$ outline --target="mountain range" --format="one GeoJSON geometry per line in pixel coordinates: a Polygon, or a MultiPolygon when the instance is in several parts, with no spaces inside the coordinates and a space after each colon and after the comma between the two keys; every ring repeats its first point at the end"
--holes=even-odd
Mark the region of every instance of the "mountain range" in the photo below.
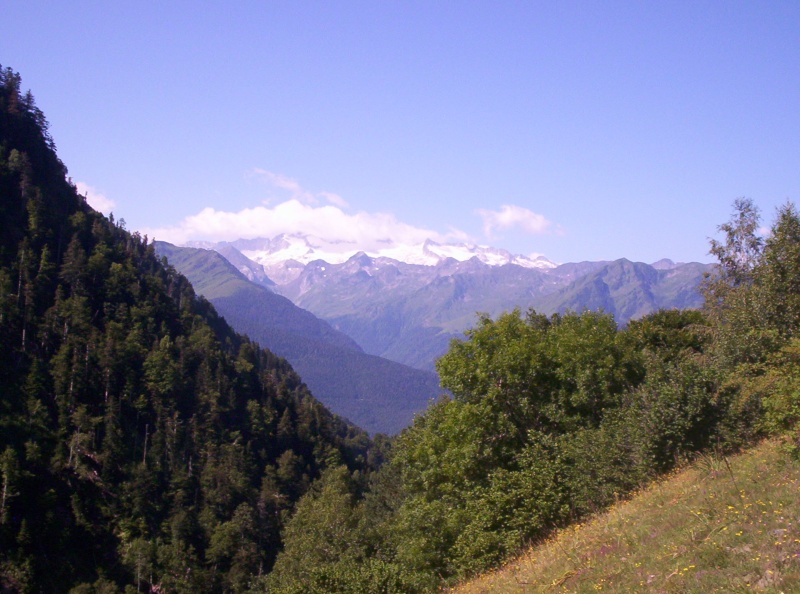
{"type": "Polygon", "coordinates": [[[611,313],[620,325],[658,309],[697,308],[703,303],[697,287],[713,265],[700,263],[675,263],[666,259],[650,264],[620,260],[557,264],[541,256],[516,256],[503,249],[465,244],[442,244],[429,240],[415,246],[393,246],[367,253],[352,245],[300,234],[283,235],[270,239],[241,239],[233,242],[194,244],[219,252],[247,278],[274,293],[282,295],[353,339],[365,352],[423,370],[433,371],[435,360],[447,350],[449,342],[474,324],[478,313],[494,316],[515,308],[536,310],[547,315],[588,309],[611,313]]]}
{"type": "MultiPolygon", "coordinates": [[[[260,277],[263,273],[278,284],[285,284],[301,273],[303,266],[317,260],[340,265],[361,252],[375,258],[383,258],[415,265],[434,266],[447,260],[466,261],[475,258],[488,265],[495,266],[507,264],[514,264],[527,268],[555,268],[555,264],[541,255],[525,256],[512,254],[504,249],[472,244],[444,244],[429,239],[419,244],[401,244],[387,240],[386,245],[374,250],[366,249],[352,242],[335,239],[327,239],[304,233],[285,233],[272,238],[239,239],[233,242],[190,242],[186,246],[214,249],[226,256],[231,255],[240,261],[239,257],[233,254],[232,249],[259,265],[259,270],[250,270],[254,276],[260,277]]],[[[252,265],[241,263],[244,268],[251,269],[252,265]]]]}

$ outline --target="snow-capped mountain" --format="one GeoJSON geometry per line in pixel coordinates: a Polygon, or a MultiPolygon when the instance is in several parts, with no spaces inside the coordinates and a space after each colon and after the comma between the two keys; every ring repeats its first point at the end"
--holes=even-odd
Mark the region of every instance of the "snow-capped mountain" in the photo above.
{"type": "MultiPolygon", "coordinates": [[[[449,259],[464,262],[474,259],[490,266],[513,264],[526,268],[545,270],[555,268],[557,265],[541,255],[515,255],[503,249],[472,244],[448,244],[427,240],[423,244],[407,245],[392,243],[378,249],[366,250],[351,242],[333,241],[307,234],[282,234],[273,238],[242,239],[218,244],[209,244],[205,242],[192,242],[188,246],[214,249],[222,253],[225,248],[234,248],[248,259],[261,265],[269,279],[280,285],[289,283],[299,276],[308,263],[320,260],[330,264],[342,264],[357,254],[363,253],[372,258],[388,259],[402,263],[423,266],[437,266],[449,259]]],[[[250,278],[254,278],[252,270],[243,271],[241,263],[234,263],[250,278]]]]}
{"type": "Polygon", "coordinates": [[[556,267],[555,263],[540,255],[535,255],[530,257],[522,255],[514,255],[503,249],[471,244],[442,244],[427,239],[423,244],[407,246],[400,245],[380,251],[376,254],[367,255],[390,258],[403,263],[431,266],[435,266],[450,258],[462,262],[476,258],[485,264],[492,266],[499,266],[507,264],[514,264],[527,268],[547,269],[556,267]]]}

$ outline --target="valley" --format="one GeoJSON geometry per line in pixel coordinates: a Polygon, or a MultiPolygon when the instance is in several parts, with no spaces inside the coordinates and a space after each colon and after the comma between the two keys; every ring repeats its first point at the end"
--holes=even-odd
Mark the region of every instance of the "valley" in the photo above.
{"type": "Polygon", "coordinates": [[[187,277],[199,293],[211,302],[220,314],[237,330],[288,360],[317,398],[333,411],[372,433],[395,434],[412,423],[414,415],[423,410],[442,393],[436,373],[410,367],[389,359],[366,353],[353,339],[307,311],[296,306],[288,299],[247,278],[217,252],[196,248],[180,248],[158,241],[155,245],[158,254],[165,257],[179,272],[187,277]]]}

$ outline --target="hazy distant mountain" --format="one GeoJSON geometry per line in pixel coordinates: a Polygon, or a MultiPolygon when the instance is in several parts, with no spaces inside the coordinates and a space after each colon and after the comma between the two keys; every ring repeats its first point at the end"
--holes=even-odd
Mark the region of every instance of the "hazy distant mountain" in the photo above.
{"type": "Polygon", "coordinates": [[[625,258],[610,263],[579,278],[567,286],[536,301],[533,307],[544,313],[562,313],[568,310],[579,311],[584,309],[603,310],[612,314],[620,324],[663,308],[699,308],[702,304],[702,298],[697,288],[705,272],[711,271],[711,266],[697,263],[663,265],[657,268],[653,265],[631,262],[625,258]]]}
{"type": "Polygon", "coordinates": [[[364,352],[354,340],[308,312],[296,306],[288,299],[250,281],[219,253],[205,249],[177,247],[163,242],[156,242],[156,250],[190,280],[198,293],[206,297],[233,327],[289,361],[316,397],[332,410],[371,432],[395,433],[411,423],[414,414],[421,411],[441,392],[436,374],[414,368],[364,352]]]}
{"type": "Polygon", "coordinates": [[[303,235],[282,235],[272,239],[239,240],[211,248],[238,249],[237,264],[243,272],[259,266],[275,284],[272,289],[325,320],[355,340],[367,352],[422,369],[432,370],[435,359],[446,351],[450,340],[475,323],[477,311],[494,316],[517,307],[549,314],[569,310],[602,309],[613,314],[620,324],[661,308],[698,307],[702,301],[696,288],[711,265],[694,263],[682,264],[663,259],[651,265],[620,260],[613,262],[582,262],[557,265],[542,257],[530,258],[494,248],[460,244],[446,245],[428,241],[417,246],[392,247],[382,251],[383,255],[373,255],[334,243],[303,235]]]}

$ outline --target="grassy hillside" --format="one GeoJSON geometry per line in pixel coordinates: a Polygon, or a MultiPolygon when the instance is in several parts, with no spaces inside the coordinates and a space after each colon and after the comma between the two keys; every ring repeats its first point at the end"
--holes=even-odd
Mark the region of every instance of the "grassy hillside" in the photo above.
{"type": "Polygon", "coordinates": [[[568,528],[497,571],[450,591],[456,594],[566,592],[662,592],[667,593],[796,592],[800,591],[800,465],[787,454],[786,446],[777,441],[768,441],[736,457],[702,456],[694,465],[657,483],[588,522],[568,528]]]}
{"type": "MultiPolygon", "coordinates": [[[[243,301],[249,303],[258,303],[257,316],[260,323],[269,329],[295,335],[298,339],[311,340],[351,350],[362,351],[353,339],[334,329],[327,323],[317,318],[311,313],[297,307],[289,300],[249,280],[233,265],[218,253],[210,250],[180,247],[164,242],[155,242],[155,248],[159,256],[166,256],[170,264],[188,278],[197,292],[213,303],[224,300],[243,301]]],[[[220,310],[221,314],[227,316],[233,312],[220,310]]],[[[250,328],[243,328],[240,332],[250,332],[250,328]]]]}

